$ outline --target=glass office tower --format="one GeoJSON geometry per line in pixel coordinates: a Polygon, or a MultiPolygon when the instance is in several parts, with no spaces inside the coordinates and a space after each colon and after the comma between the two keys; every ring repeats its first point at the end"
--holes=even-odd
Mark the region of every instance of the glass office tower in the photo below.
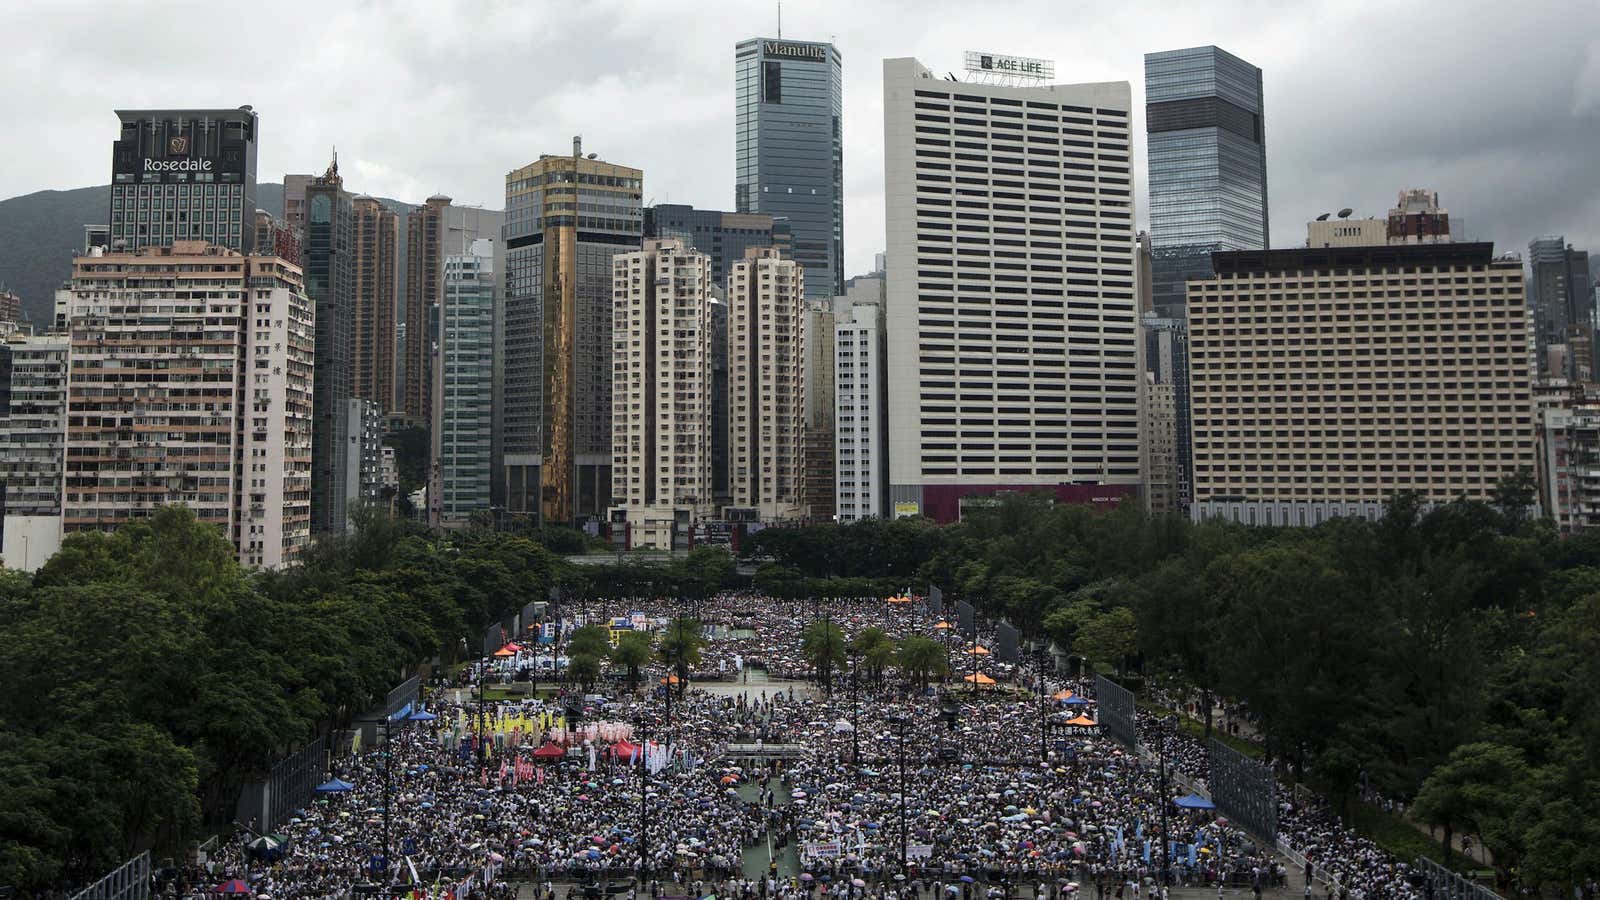
{"type": "Polygon", "coordinates": [[[807,299],[826,299],[843,294],[842,212],[843,192],[841,111],[842,107],[841,55],[832,44],[757,38],[736,45],[736,210],[741,213],[758,213],[789,221],[793,237],[792,257],[804,267],[807,299]]]}
{"type": "Polygon", "coordinates": [[[1217,251],[1265,249],[1268,238],[1267,184],[1264,139],[1261,70],[1214,46],[1208,46],[1146,54],[1145,61],[1153,295],[1154,310],[1165,319],[1183,317],[1185,281],[1211,275],[1210,253],[1217,251]]]}

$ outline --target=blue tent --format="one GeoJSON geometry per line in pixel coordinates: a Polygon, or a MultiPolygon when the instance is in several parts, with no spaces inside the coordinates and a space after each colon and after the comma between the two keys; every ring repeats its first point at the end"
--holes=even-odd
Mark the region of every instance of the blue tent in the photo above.
{"type": "Polygon", "coordinates": [[[419,710],[406,717],[410,721],[433,721],[439,719],[436,714],[423,710],[419,710]]]}
{"type": "Polygon", "coordinates": [[[1209,800],[1197,794],[1191,794],[1184,797],[1179,798],[1174,801],[1178,807],[1188,809],[1215,809],[1215,805],[1209,800]]]}
{"type": "Polygon", "coordinates": [[[1075,695],[1060,702],[1064,705],[1087,705],[1092,702],[1078,695],[1075,695]]]}
{"type": "Polygon", "coordinates": [[[355,786],[351,783],[336,777],[316,787],[315,791],[319,793],[340,793],[352,791],[355,786]]]}

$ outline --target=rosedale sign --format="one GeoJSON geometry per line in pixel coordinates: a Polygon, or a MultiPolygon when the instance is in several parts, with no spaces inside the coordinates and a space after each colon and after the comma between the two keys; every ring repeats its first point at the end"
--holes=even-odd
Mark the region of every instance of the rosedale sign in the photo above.
{"type": "Polygon", "coordinates": [[[764,41],[763,51],[766,56],[805,60],[822,61],[827,59],[827,45],[821,44],[806,44],[775,41],[764,41]]]}
{"type": "Polygon", "coordinates": [[[164,160],[145,158],[143,162],[143,172],[210,172],[213,168],[213,161],[209,159],[180,159],[164,160]]]}

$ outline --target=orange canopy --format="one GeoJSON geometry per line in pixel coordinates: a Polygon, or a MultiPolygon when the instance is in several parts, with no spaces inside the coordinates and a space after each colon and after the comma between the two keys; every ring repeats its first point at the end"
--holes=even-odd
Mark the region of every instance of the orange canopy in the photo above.
{"type": "Polygon", "coordinates": [[[964,681],[971,682],[981,685],[991,685],[995,684],[994,679],[980,672],[973,675],[964,676],[964,681]]]}
{"type": "Polygon", "coordinates": [[[1052,695],[1053,699],[1059,701],[1068,699],[1075,695],[1069,690],[1064,689],[1052,695]]]}
{"type": "Polygon", "coordinates": [[[951,623],[941,620],[932,627],[936,629],[941,630],[950,629],[954,627],[951,623]]]}
{"type": "Polygon", "coordinates": [[[974,647],[964,651],[970,655],[990,655],[990,651],[981,645],[975,645],[974,647]]]}
{"type": "Polygon", "coordinates": [[[678,684],[680,680],[675,674],[661,678],[659,683],[664,684],[678,684]]]}
{"type": "Polygon", "coordinates": [[[1064,724],[1068,725],[1085,726],[1093,726],[1097,724],[1095,721],[1090,719],[1087,716],[1082,715],[1066,721],[1064,724]]]}
{"type": "Polygon", "coordinates": [[[896,604],[913,602],[913,598],[909,596],[892,596],[887,598],[887,602],[896,604]]]}
{"type": "Polygon", "coordinates": [[[517,651],[507,646],[495,651],[493,655],[502,658],[514,656],[517,651]]]}

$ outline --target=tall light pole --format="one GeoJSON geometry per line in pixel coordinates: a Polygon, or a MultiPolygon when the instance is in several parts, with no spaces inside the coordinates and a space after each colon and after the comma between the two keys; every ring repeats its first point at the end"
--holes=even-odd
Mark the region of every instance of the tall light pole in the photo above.
{"type": "Polygon", "coordinates": [[[909,717],[902,714],[893,714],[886,719],[887,723],[894,727],[897,739],[897,756],[899,775],[900,844],[899,851],[900,871],[903,875],[907,868],[907,813],[905,759],[905,744],[906,730],[911,723],[909,717]]]}
{"type": "Polygon", "coordinates": [[[858,665],[861,652],[858,648],[852,646],[848,650],[851,662],[851,702],[852,764],[859,766],[859,730],[858,721],[859,701],[857,680],[858,676],[858,665]]]}

